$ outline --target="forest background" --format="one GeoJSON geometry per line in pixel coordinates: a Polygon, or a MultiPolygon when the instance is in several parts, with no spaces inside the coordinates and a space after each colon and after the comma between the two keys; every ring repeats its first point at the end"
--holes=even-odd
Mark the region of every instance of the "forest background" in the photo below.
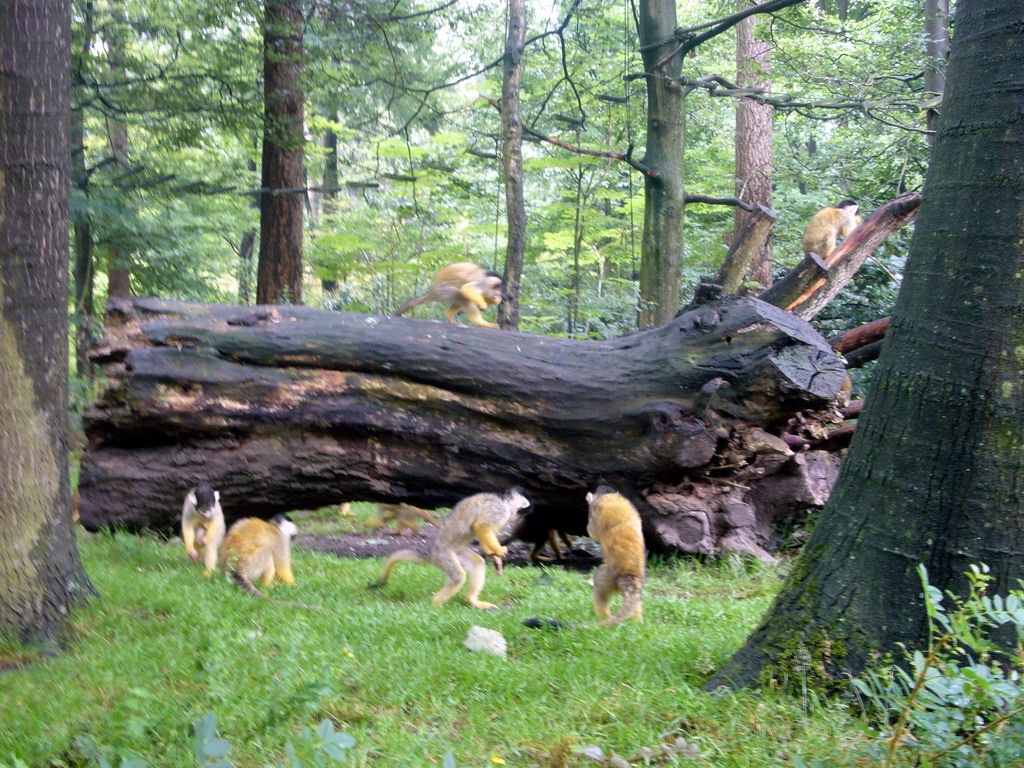
{"type": "MultiPolygon", "coordinates": [[[[451,261],[472,260],[502,272],[507,228],[502,172],[500,116],[488,100],[501,97],[506,18],[504,3],[394,3],[311,2],[301,5],[304,52],[304,174],[303,207],[304,304],[383,314],[425,289],[435,270],[451,261]]],[[[109,295],[149,295],[206,301],[251,303],[255,296],[261,178],[263,9],[259,3],[75,1],[73,35],[74,180],[72,218],[75,228],[78,328],[95,328],[96,310],[109,295]]],[[[643,155],[646,115],[644,80],[625,78],[642,70],[633,5],[603,0],[528,4],[522,74],[523,160],[527,221],[520,329],[563,337],[610,337],[637,328],[644,203],[643,177],[623,161],[575,153],[531,138],[531,131],[585,149],[643,155]]],[[[849,196],[866,212],[922,183],[928,151],[923,73],[934,66],[925,49],[925,3],[906,0],[866,3],[828,0],[755,17],[754,36],[769,44],[770,91],[817,108],[775,109],[768,175],[775,212],[772,270],[779,274],[800,260],[802,229],[815,210],[849,196]]],[[[698,88],[686,95],[686,193],[745,198],[734,174],[735,99],[698,88]]],[[[886,241],[855,283],[815,321],[826,336],[885,314],[894,297],[910,234],[906,229],[886,241]]],[[[700,203],[686,206],[682,299],[722,262],[733,230],[733,207],[700,203]]],[[[702,44],[685,59],[684,75],[736,77],[736,40],[732,29],[702,44]]],[[[680,2],[677,23],[685,27],[734,13],[736,4],[724,2],[680,2]]]]}

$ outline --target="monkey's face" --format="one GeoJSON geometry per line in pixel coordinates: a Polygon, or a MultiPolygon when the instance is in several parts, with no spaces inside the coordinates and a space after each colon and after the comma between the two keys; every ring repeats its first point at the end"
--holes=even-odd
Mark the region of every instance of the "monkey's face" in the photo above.
{"type": "Polygon", "coordinates": [[[493,275],[489,275],[486,279],[483,287],[482,294],[486,302],[492,306],[500,304],[503,299],[503,282],[500,277],[493,275]]]}
{"type": "Polygon", "coordinates": [[[284,536],[289,539],[293,537],[297,534],[297,527],[294,522],[286,517],[282,516],[278,518],[275,518],[274,522],[284,536]]]}

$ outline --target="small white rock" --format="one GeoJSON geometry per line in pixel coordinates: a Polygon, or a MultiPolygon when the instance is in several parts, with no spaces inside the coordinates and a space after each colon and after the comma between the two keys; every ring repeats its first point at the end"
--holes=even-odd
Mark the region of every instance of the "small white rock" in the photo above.
{"type": "Polygon", "coordinates": [[[473,625],[470,629],[467,637],[464,642],[464,646],[470,650],[487,652],[504,658],[507,650],[507,642],[500,632],[479,626],[473,625]]]}

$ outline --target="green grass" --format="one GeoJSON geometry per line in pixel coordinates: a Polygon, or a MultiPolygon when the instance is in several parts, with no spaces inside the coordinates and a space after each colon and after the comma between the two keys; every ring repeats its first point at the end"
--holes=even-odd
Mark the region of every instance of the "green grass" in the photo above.
{"type": "Polygon", "coordinates": [[[839,705],[821,705],[770,693],[712,696],[699,690],[707,675],[736,650],[769,604],[779,582],[779,570],[758,564],[653,564],[645,596],[645,622],[598,629],[530,630],[519,621],[539,615],[581,621],[593,619],[588,574],[510,567],[499,577],[490,568],[483,598],[502,605],[501,611],[480,612],[457,600],[438,610],[428,600],[442,580],[437,569],[403,563],[383,590],[365,589],[381,570],[379,560],[346,560],[300,550],[294,558],[298,588],[271,587],[272,596],[323,605],[328,613],[309,612],[252,599],[221,578],[205,581],[178,544],[149,537],[119,535],[81,538],[86,567],[102,596],[73,617],[74,642],[63,656],[36,659],[10,646],[0,646],[0,669],[27,659],[31,662],[0,675],[0,764],[19,758],[30,766],[83,764],[80,744],[91,741],[158,766],[193,766],[192,721],[213,710],[220,734],[233,745],[228,758],[237,768],[274,765],[300,729],[328,717],[357,740],[352,762],[361,766],[438,766],[445,752],[452,749],[459,766],[490,766],[495,755],[511,766],[593,765],[574,749],[592,743],[627,756],[642,746],[655,747],[664,733],[681,733],[716,768],[787,765],[795,752],[841,759],[859,731],[839,705]],[[467,651],[461,644],[472,623],[502,631],[510,646],[507,659],[467,651]],[[550,757],[560,750],[569,752],[565,762],[550,757]]]}

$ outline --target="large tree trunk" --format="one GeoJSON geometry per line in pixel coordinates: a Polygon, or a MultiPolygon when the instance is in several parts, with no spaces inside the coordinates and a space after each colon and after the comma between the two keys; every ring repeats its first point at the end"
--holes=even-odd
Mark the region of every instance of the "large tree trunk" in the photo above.
{"type": "Polygon", "coordinates": [[[83,524],[172,525],[186,489],[203,480],[220,489],[226,514],[265,514],[351,500],[406,501],[428,508],[448,505],[467,494],[514,483],[525,486],[539,509],[573,510],[585,524],[585,492],[601,480],[636,495],[645,515],[651,547],[710,553],[727,548],[761,555],[772,521],[795,510],[822,504],[835,473],[827,456],[791,453],[782,434],[821,439],[839,418],[833,402],[846,373],[830,346],[802,320],[753,298],[700,307],[665,326],[606,341],[571,341],[399,318],[375,317],[292,307],[248,308],[138,300],[110,312],[106,345],[95,352],[111,385],[87,416],[88,447],[82,463],[80,508],[83,524]]]}
{"type": "Polygon", "coordinates": [[[68,294],[68,245],[70,0],[0,0],[0,180],[0,342],[0,627],[0,635],[11,635],[52,648],[67,620],[69,608],[86,599],[92,590],[79,558],[71,516],[67,458],[68,294]]]}
{"type": "MultiPolygon", "coordinates": [[[[736,100],[735,159],[735,196],[747,203],[772,209],[772,106],[741,98],[736,100]]],[[[736,24],[737,83],[741,86],[769,88],[771,70],[771,43],[754,37],[757,16],[749,16],[736,24]]],[[[751,265],[750,279],[766,287],[772,285],[772,238],[769,230],[751,265]]],[[[738,237],[755,215],[736,206],[734,217],[734,237],[738,237]]],[[[752,0],[739,0],[739,11],[750,6],[752,0]]]]}
{"type": "MultiPolygon", "coordinates": [[[[1024,521],[1019,508],[1024,473],[1024,367],[1021,362],[1021,330],[1024,325],[1024,176],[1020,171],[1020,147],[1024,145],[1024,33],[1016,4],[963,0],[959,4],[947,94],[902,288],[857,432],[834,493],[800,559],[765,622],[711,684],[801,679],[797,668],[844,679],[886,653],[900,657],[899,643],[915,649],[927,646],[928,626],[917,567],[924,564],[933,587],[963,594],[967,583],[962,573],[973,563],[987,563],[995,579],[990,590],[1004,593],[1024,579],[1024,521]]],[[[1004,635],[1000,638],[1011,648],[1018,639],[1004,635]]]]}
{"type": "Polygon", "coordinates": [[[505,185],[508,232],[504,274],[504,299],[498,310],[498,323],[504,329],[518,330],[520,286],[524,259],[527,222],[523,186],[522,151],[522,123],[520,109],[520,89],[526,28],[526,0],[508,0],[508,31],[504,55],[501,112],[502,134],[503,138],[502,163],[505,185]]]}
{"type": "Polygon", "coordinates": [[[676,27],[676,0],[639,0],[638,32],[646,78],[648,102],[645,166],[656,172],[657,176],[645,175],[645,208],[640,271],[640,326],[664,324],[679,310],[682,273],[685,202],[684,172],[685,116],[683,92],[678,80],[681,72],[682,56],[677,53],[659,66],[659,61],[677,46],[677,41],[670,39],[676,27]]]}
{"type": "Polygon", "coordinates": [[[301,0],[265,0],[264,39],[264,126],[262,164],[262,193],[260,199],[260,247],[257,281],[257,300],[258,304],[302,303],[302,264],[304,163],[303,104],[303,20],[301,0]]]}

